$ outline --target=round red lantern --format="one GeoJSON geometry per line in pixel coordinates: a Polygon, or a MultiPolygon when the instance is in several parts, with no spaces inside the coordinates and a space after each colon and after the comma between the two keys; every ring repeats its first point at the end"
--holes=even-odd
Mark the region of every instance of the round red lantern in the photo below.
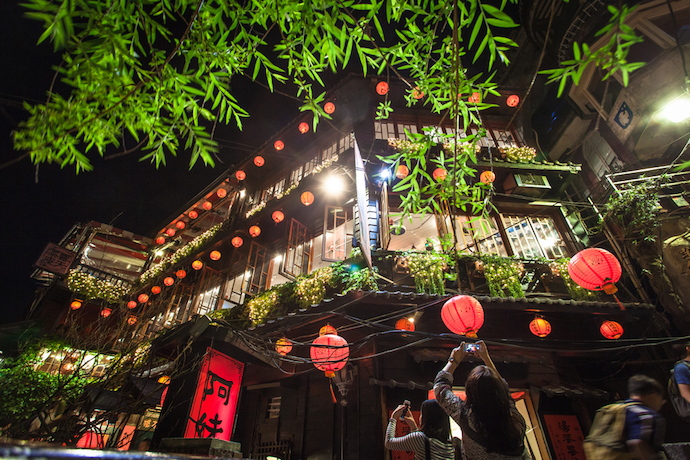
{"type": "Polygon", "coordinates": [[[448,329],[457,334],[473,338],[477,338],[477,332],[483,324],[484,320],[484,312],[482,306],[474,297],[466,295],[458,295],[446,301],[441,311],[441,318],[448,329]]]}
{"type": "Polygon", "coordinates": [[[132,300],[127,303],[127,307],[130,309],[134,309],[137,305],[137,302],[133,300],[132,300]]]}
{"type": "Polygon", "coordinates": [[[614,339],[619,339],[622,335],[624,331],[622,327],[618,322],[607,320],[602,323],[600,327],[600,333],[607,339],[616,340],[614,339]]]}
{"type": "Polygon", "coordinates": [[[107,307],[105,307],[101,310],[100,314],[103,318],[107,317],[112,313],[112,309],[107,307]]]}
{"type": "Polygon", "coordinates": [[[161,292],[161,287],[159,286],[153,286],[151,289],[151,291],[152,293],[157,295],[158,294],[161,292]]]}
{"type": "Polygon", "coordinates": [[[411,321],[407,318],[401,318],[396,322],[395,327],[396,329],[400,330],[414,332],[415,328],[414,322],[411,321]]]}
{"type": "Polygon", "coordinates": [[[334,327],[329,324],[326,325],[320,328],[319,332],[319,336],[328,335],[337,335],[337,331],[334,327]]]}
{"type": "Polygon", "coordinates": [[[181,269],[182,270],[178,270],[176,273],[177,278],[182,279],[186,277],[186,271],[181,269]]]}
{"type": "Polygon", "coordinates": [[[133,325],[137,323],[138,319],[135,315],[130,315],[127,321],[129,325],[133,325]]]}
{"type": "Polygon", "coordinates": [[[596,291],[603,291],[608,294],[615,294],[618,290],[614,283],[620,279],[622,272],[621,265],[614,255],[604,249],[596,248],[588,248],[579,252],[572,257],[568,265],[568,271],[570,276],[576,284],[586,289],[596,291]]]}
{"type": "Polygon", "coordinates": [[[220,251],[214,250],[209,254],[209,258],[212,260],[216,261],[220,259],[221,258],[221,254],[220,251]]]}
{"type": "Polygon", "coordinates": [[[445,179],[447,175],[447,171],[445,169],[441,168],[436,168],[433,172],[432,177],[433,175],[434,180],[439,181],[441,181],[445,179]]]}
{"type": "Polygon", "coordinates": [[[380,95],[386,95],[389,90],[389,86],[387,82],[381,81],[376,86],[376,92],[380,95]]]}
{"type": "Polygon", "coordinates": [[[235,248],[238,248],[243,245],[243,241],[241,237],[237,236],[237,237],[232,238],[231,243],[235,248]]]}
{"type": "Polygon", "coordinates": [[[305,191],[301,196],[301,202],[306,206],[310,206],[315,200],[313,193],[309,191],[305,191]]]}
{"type": "Polygon", "coordinates": [[[420,98],[424,97],[424,93],[418,86],[414,88],[412,92],[412,95],[414,99],[422,99],[420,98]]]}
{"type": "Polygon", "coordinates": [[[224,198],[226,195],[227,197],[227,191],[223,188],[221,188],[217,190],[216,195],[220,198],[224,198]]]}
{"type": "Polygon", "coordinates": [[[307,133],[309,131],[309,127],[308,123],[304,122],[301,122],[298,127],[299,132],[303,134],[307,133]]]}
{"type": "Polygon", "coordinates": [[[178,229],[184,229],[186,225],[185,222],[181,221],[179,221],[175,224],[178,229]]]}
{"type": "Polygon", "coordinates": [[[167,286],[172,286],[174,283],[174,278],[170,277],[166,277],[164,280],[164,284],[167,286]]]}
{"type": "Polygon", "coordinates": [[[284,145],[283,141],[279,140],[276,140],[274,144],[274,148],[278,151],[283,150],[284,146],[284,145]]]}
{"type": "Polygon", "coordinates": [[[203,262],[199,260],[194,260],[191,265],[193,269],[198,271],[199,270],[202,268],[203,268],[203,262]]]}
{"type": "Polygon", "coordinates": [[[148,294],[142,293],[137,298],[139,302],[143,304],[147,302],[148,302],[149,298],[148,294]]]}
{"type": "Polygon", "coordinates": [[[264,165],[265,163],[265,161],[263,157],[261,156],[256,156],[254,159],[254,164],[258,167],[260,167],[264,165]]]}
{"type": "Polygon", "coordinates": [[[171,237],[173,237],[175,234],[176,233],[174,229],[172,228],[170,228],[166,230],[166,234],[171,237]]]}
{"type": "Polygon", "coordinates": [[[551,326],[549,322],[540,316],[536,316],[529,324],[529,328],[532,334],[541,338],[548,336],[551,332],[551,326]]]}
{"type": "Polygon", "coordinates": [[[481,96],[479,92],[473,92],[468,98],[468,102],[471,103],[479,103],[481,100],[481,96]]]}
{"type": "Polygon", "coordinates": [[[396,176],[398,179],[402,179],[406,178],[409,174],[409,169],[407,166],[403,165],[399,165],[396,170],[396,176]]]}
{"type": "Polygon", "coordinates": [[[340,336],[327,334],[316,338],[312,343],[310,354],[314,366],[318,369],[325,372],[327,378],[334,378],[335,372],[345,367],[349,354],[349,349],[347,341],[340,336]]]}
{"type": "Polygon", "coordinates": [[[79,300],[75,300],[71,302],[70,307],[73,310],[77,310],[82,307],[82,302],[79,300]]]}
{"type": "Polygon", "coordinates": [[[198,213],[195,211],[193,210],[189,212],[188,215],[190,219],[196,219],[198,217],[198,213]]]}
{"type": "Polygon", "coordinates": [[[239,182],[245,179],[246,178],[246,174],[244,171],[240,170],[238,170],[237,172],[236,170],[235,176],[239,182]]]}
{"type": "Polygon", "coordinates": [[[204,210],[211,210],[213,206],[211,202],[207,201],[205,201],[202,206],[204,210]]]}
{"type": "Polygon", "coordinates": [[[279,354],[283,355],[287,355],[293,349],[292,342],[288,339],[284,337],[282,338],[277,340],[276,342],[275,349],[279,354]]]}
{"type": "Polygon", "coordinates": [[[259,227],[255,225],[249,228],[249,233],[252,237],[256,237],[260,235],[261,231],[260,227],[259,227]]]}
{"type": "Polygon", "coordinates": [[[490,184],[494,182],[496,177],[494,172],[489,170],[486,170],[481,173],[480,177],[480,181],[485,184],[490,184]]]}
{"type": "Polygon", "coordinates": [[[331,102],[327,102],[324,106],[324,109],[325,113],[330,114],[334,113],[335,109],[335,104],[331,102]]]}
{"type": "Polygon", "coordinates": [[[276,224],[277,224],[283,221],[284,220],[284,216],[283,212],[279,211],[274,211],[272,214],[272,218],[276,224]]]}
{"type": "Polygon", "coordinates": [[[509,95],[506,101],[507,106],[510,107],[516,107],[519,103],[520,100],[518,96],[516,95],[509,95]]]}
{"type": "Polygon", "coordinates": [[[160,236],[155,239],[156,244],[161,245],[165,243],[165,237],[161,236],[160,236]]]}

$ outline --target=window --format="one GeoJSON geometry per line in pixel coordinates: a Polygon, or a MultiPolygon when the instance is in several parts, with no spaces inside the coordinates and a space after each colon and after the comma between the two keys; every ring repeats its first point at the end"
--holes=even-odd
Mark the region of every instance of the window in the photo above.
{"type": "Polygon", "coordinates": [[[244,281],[242,285],[242,289],[244,293],[254,295],[266,290],[269,276],[269,267],[271,260],[266,258],[267,252],[266,248],[252,241],[248,260],[244,275],[244,281]]]}
{"type": "Polygon", "coordinates": [[[345,260],[346,256],[347,242],[347,213],[342,207],[334,206],[325,206],[323,238],[322,241],[322,260],[329,261],[340,261],[345,260]]]}
{"type": "Polygon", "coordinates": [[[314,169],[319,163],[318,158],[314,157],[306,163],[305,162],[304,169],[304,177],[305,177],[312,173],[314,169]]]}
{"type": "Polygon", "coordinates": [[[196,300],[197,304],[196,309],[196,313],[200,315],[204,315],[212,311],[217,309],[221,290],[222,279],[219,273],[206,267],[204,269],[202,282],[200,284],[199,293],[196,300]]]}
{"type": "Polygon", "coordinates": [[[281,397],[272,397],[268,403],[266,418],[269,419],[274,419],[279,418],[280,414],[281,402],[281,397]]]}
{"type": "Polygon", "coordinates": [[[547,216],[531,217],[527,216],[507,215],[501,215],[502,220],[512,249],[516,256],[527,259],[543,257],[549,259],[555,259],[569,256],[568,252],[552,218],[547,216]]]}
{"type": "MultiPolygon", "coordinates": [[[[473,216],[456,216],[457,246],[458,251],[474,253],[479,252],[485,254],[494,254],[502,256],[508,255],[496,223],[491,219],[473,216]]],[[[446,216],[444,226],[444,232],[453,232],[450,223],[450,219],[446,216]]]]}
{"type": "Polygon", "coordinates": [[[374,123],[375,133],[375,139],[382,139],[386,140],[390,138],[395,138],[396,136],[395,131],[395,127],[394,123],[386,121],[377,121],[374,123]]]}
{"type": "Polygon", "coordinates": [[[398,131],[398,135],[397,137],[401,139],[407,139],[408,137],[406,133],[406,131],[412,134],[416,134],[417,132],[417,128],[416,124],[408,123],[398,123],[397,125],[398,131]]]}
{"type": "Polygon", "coordinates": [[[293,170],[290,177],[290,185],[296,184],[302,179],[303,175],[303,171],[304,169],[302,165],[300,165],[300,166],[293,170]]]}
{"type": "Polygon", "coordinates": [[[281,273],[293,277],[309,273],[311,259],[312,245],[311,241],[312,237],[311,232],[303,225],[294,219],[291,220],[283,268],[281,273]]]}
{"type": "Polygon", "coordinates": [[[602,179],[604,175],[616,172],[623,164],[604,139],[598,132],[594,131],[585,139],[582,146],[583,154],[592,172],[596,175],[597,179],[602,179]]]}

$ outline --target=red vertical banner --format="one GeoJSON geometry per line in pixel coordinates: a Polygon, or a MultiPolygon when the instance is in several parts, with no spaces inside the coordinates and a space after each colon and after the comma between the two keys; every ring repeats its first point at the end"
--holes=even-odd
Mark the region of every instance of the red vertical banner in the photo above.
{"type": "Polygon", "coordinates": [[[584,438],[577,417],[573,415],[543,415],[544,420],[555,456],[555,460],[585,460],[585,457],[582,445],[584,438]]]}
{"type": "Polygon", "coordinates": [[[190,410],[184,436],[186,438],[215,438],[229,441],[232,434],[244,367],[243,363],[212,349],[208,348],[201,364],[192,406],[190,410]]]}
{"type": "MultiPolygon", "coordinates": [[[[414,460],[414,452],[410,451],[402,451],[392,450],[391,453],[392,460],[414,460]]],[[[411,429],[407,423],[403,421],[398,421],[396,424],[396,429],[394,437],[402,437],[410,433],[411,429]]],[[[410,411],[417,424],[419,427],[419,421],[420,411],[410,411]]],[[[391,409],[389,412],[389,419],[391,416],[393,411],[391,409]]]]}

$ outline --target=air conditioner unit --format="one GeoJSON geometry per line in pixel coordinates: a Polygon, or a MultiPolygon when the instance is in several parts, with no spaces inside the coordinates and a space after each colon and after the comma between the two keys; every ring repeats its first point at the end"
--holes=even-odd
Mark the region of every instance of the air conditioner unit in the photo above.
{"type": "Polygon", "coordinates": [[[510,194],[523,195],[533,197],[542,197],[551,187],[546,176],[533,174],[530,173],[524,174],[515,173],[508,175],[504,183],[504,190],[506,194],[510,194]]]}

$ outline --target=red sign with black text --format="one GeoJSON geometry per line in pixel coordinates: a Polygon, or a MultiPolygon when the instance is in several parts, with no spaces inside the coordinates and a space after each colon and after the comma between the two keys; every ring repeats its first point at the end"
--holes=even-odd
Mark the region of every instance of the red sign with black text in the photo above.
{"type": "Polygon", "coordinates": [[[555,460],[585,460],[585,457],[582,444],[584,439],[577,417],[573,415],[543,415],[544,420],[551,442],[552,447],[555,454],[555,460]]]}

